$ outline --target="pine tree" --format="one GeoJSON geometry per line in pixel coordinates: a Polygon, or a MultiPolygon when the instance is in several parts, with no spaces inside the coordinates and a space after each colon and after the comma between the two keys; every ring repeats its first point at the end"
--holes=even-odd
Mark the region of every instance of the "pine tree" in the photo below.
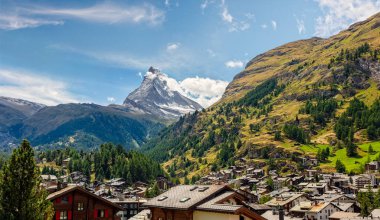
{"type": "Polygon", "coordinates": [[[52,204],[46,199],[47,193],[44,189],[40,187],[40,173],[34,159],[34,152],[28,141],[24,140],[19,148],[15,149],[9,161],[3,166],[0,181],[0,191],[1,189],[0,200],[1,208],[0,219],[38,219],[51,218],[53,214],[52,204]]]}
{"type": "Polygon", "coordinates": [[[344,173],[346,170],[345,166],[339,159],[336,161],[336,165],[335,167],[337,171],[337,172],[342,173],[344,173]]]}
{"type": "Polygon", "coordinates": [[[368,153],[371,154],[375,153],[374,152],[372,145],[370,144],[368,149],[368,153]]]}

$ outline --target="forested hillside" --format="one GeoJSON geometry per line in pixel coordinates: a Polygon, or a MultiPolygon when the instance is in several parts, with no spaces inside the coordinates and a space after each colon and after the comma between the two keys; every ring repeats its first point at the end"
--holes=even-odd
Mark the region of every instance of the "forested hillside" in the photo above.
{"type": "Polygon", "coordinates": [[[229,85],[221,101],[206,110],[184,116],[176,123],[162,131],[159,136],[144,146],[144,150],[151,156],[164,164],[164,168],[173,176],[198,178],[199,175],[231,165],[238,164],[242,161],[255,164],[263,164],[272,169],[276,168],[285,173],[295,168],[302,169],[301,157],[318,158],[323,150],[324,154],[319,167],[334,170],[336,160],[340,158],[351,172],[360,172],[364,161],[379,158],[380,147],[377,142],[380,134],[380,111],[379,107],[380,87],[380,13],[366,20],[353,25],[346,30],[328,39],[315,38],[293,42],[271,50],[252,59],[243,71],[237,75],[229,85]],[[372,148],[372,153],[367,149],[370,144],[372,148]]]}
{"type": "Polygon", "coordinates": [[[126,179],[127,183],[131,184],[137,181],[149,182],[160,175],[166,175],[160,166],[160,164],[135,151],[126,151],[122,145],[102,144],[98,149],[90,151],[79,151],[73,148],[69,148],[43,151],[38,153],[37,157],[39,161],[46,157],[47,163],[42,165],[42,174],[63,174],[62,163],[64,159],[71,158],[67,168],[70,173],[76,171],[81,172],[90,179],[102,181],[105,179],[118,178],[122,178],[126,179]]]}

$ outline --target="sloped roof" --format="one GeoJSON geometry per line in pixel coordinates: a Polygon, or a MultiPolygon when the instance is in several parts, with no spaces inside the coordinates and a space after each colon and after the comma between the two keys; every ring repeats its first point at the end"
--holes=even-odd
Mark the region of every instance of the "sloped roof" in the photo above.
{"type": "Polygon", "coordinates": [[[94,194],[79,186],[73,185],[74,186],[69,186],[58,191],[48,195],[47,200],[53,200],[64,195],[77,190],[94,198],[100,200],[109,205],[119,210],[123,210],[124,209],[120,206],[108,200],[94,194]]]}
{"type": "Polygon", "coordinates": [[[173,187],[166,192],[150,200],[143,205],[146,207],[155,207],[171,209],[182,209],[186,210],[195,206],[202,202],[206,199],[213,195],[215,195],[220,192],[226,189],[229,189],[229,187],[225,185],[181,185],[173,187]]]}

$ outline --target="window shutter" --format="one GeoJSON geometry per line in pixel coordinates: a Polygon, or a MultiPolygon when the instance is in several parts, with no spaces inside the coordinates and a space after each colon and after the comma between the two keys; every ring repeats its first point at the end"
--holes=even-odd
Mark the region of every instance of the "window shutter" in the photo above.
{"type": "Polygon", "coordinates": [[[72,203],[72,195],[69,195],[68,200],[69,203],[72,203]]]}
{"type": "Polygon", "coordinates": [[[68,212],[68,220],[71,220],[72,218],[72,211],[70,209],[68,212]]]}
{"type": "Polygon", "coordinates": [[[108,217],[108,209],[106,209],[105,212],[105,217],[108,217]]]}
{"type": "Polygon", "coordinates": [[[98,212],[98,210],[96,209],[94,209],[94,218],[95,218],[99,217],[97,216],[98,212]]]}
{"type": "Polygon", "coordinates": [[[60,211],[56,211],[56,220],[60,220],[60,211]]]}

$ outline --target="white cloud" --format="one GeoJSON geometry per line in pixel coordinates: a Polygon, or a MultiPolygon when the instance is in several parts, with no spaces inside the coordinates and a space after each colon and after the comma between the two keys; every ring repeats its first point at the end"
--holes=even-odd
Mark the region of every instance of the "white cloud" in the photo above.
{"type": "Polygon", "coordinates": [[[165,6],[168,6],[166,7],[170,6],[170,1],[169,0],[165,0],[164,2],[165,6]]]}
{"type": "Polygon", "coordinates": [[[180,87],[182,88],[183,92],[188,98],[192,99],[197,102],[204,107],[208,107],[218,101],[222,96],[229,82],[219,80],[215,80],[208,78],[204,78],[196,77],[194,78],[187,78],[179,82],[180,87]]]}
{"type": "Polygon", "coordinates": [[[318,17],[316,20],[315,33],[316,36],[327,37],[337,33],[342,30],[347,28],[351,24],[359,21],[364,20],[370,16],[380,11],[380,0],[320,0],[316,0],[321,8],[323,15],[318,17]]]}
{"type": "Polygon", "coordinates": [[[0,28],[3,29],[11,30],[29,27],[37,27],[43,25],[61,25],[65,22],[62,20],[73,19],[78,19],[91,22],[110,24],[123,23],[134,23],[132,24],[146,23],[152,25],[161,24],[165,18],[165,12],[150,4],[145,4],[134,6],[117,5],[112,3],[107,2],[100,4],[96,4],[92,6],[84,8],[53,8],[31,5],[28,7],[19,7],[11,9],[0,9],[0,28]]]}
{"type": "Polygon", "coordinates": [[[180,43],[172,43],[168,44],[166,49],[168,52],[173,51],[178,49],[180,45],[180,43]]]}
{"type": "Polygon", "coordinates": [[[107,101],[110,103],[115,103],[116,99],[113,97],[107,97],[107,101]]]}
{"type": "Polygon", "coordinates": [[[40,103],[48,105],[56,105],[62,103],[69,103],[78,102],[67,90],[67,86],[65,83],[52,79],[27,72],[11,70],[7,69],[0,69],[0,95],[5,96],[19,98],[40,103]]]}
{"type": "Polygon", "coordinates": [[[138,76],[142,79],[143,79],[143,76],[141,72],[138,72],[138,76]]]}
{"type": "Polygon", "coordinates": [[[225,66],[229,68],[242,68],[244,64],[243,63],[242,61],[238,60],[231,60],[226,62],[225,61],[225,66]]]}
{"type": "Polygon", "coordinates": [[[265,24],[263,24],[262,23],[261,28],[266,29],[268,26],[265,24]]]}
{"type": "Polygon", "coordinates": [[[32,28],[44,25],[63,25],[64,23],[63,21],[55,20],[48,20],[23,17],[12,15],[0,15],[0,29],[7,30],[15,30],[25,28],[32,28]]]}
{"type": "Polygon", "coordinates": [[[228,9],[225,5],[222,10],[222,17],[223,21],[230,23],[234,22],[233,21],[233,17],[228,11],[228,9]]]}
{"type": "MultiPolygon", "coordinates": [[[[220,8],[221,6],[221,15],[222,21],[226,23],[227,24],[229,28],[228,29],[229,32],[244,31],[250,28],[250,24],[248,21],[244,20],[237,19],[230,14],[229,10],[227,5],[226,5],[224,0],[222,0],[221,3],[220,8]]],[[[250,20],[249,18],[248,20],[250,20]]]]}
{"type": "Polygon", "coordinates": [[[304,23],[305,22],[301,19],[296,19],[298,32],[300,34],[304,34],[306,33],[306,29],[304,23]]]}
{"type": "Polygon", "coordinates": [[[271,22],[273,30],[276,30],[277,28],[277,22],[273,20],[271,22]]]}
{"type": "MultiPolygon", "coordinates": [[[[197,102],[203,107],[208,107],[217,101],[221,98],[228,84],[228,82],[220,80],[216,80],[208,78],[194,77],[185,78],[185,79],[181,81],[177,81],[176,79],[170,77],[162,72],[164,76],[162,80],[165,80],[167,85],[170,90],[179,92],[182,95],[197,102]]],[[[145,76],[148,77],[152,77],[152,73],[147,72],[145,76]]]]}

